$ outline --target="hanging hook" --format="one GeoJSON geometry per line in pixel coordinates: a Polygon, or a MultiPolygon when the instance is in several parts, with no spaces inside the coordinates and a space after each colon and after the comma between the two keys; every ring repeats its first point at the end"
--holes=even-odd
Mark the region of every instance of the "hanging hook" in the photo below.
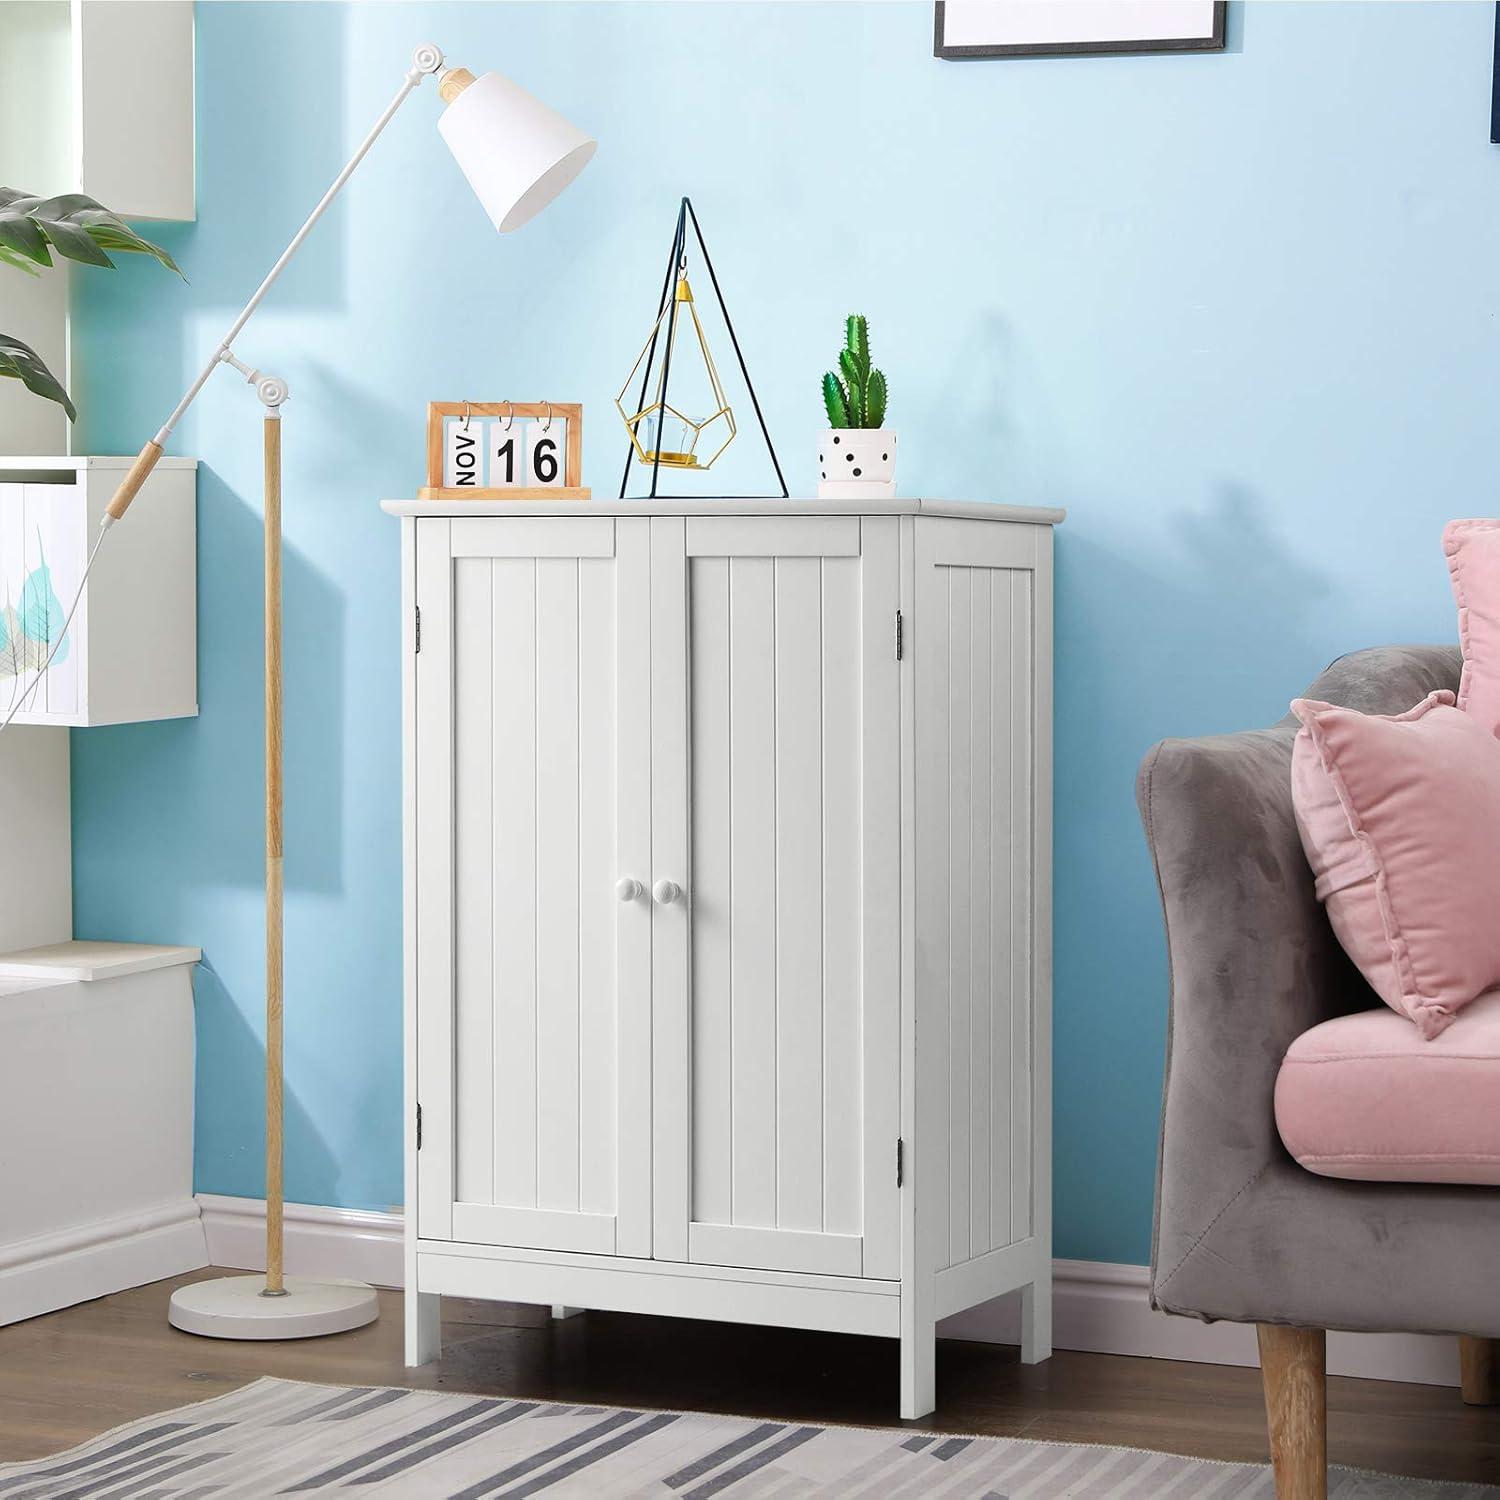
{"type": "Polygon", "coordinates": [[[507,400],[503,403],[507,407],[506,414],[503,420],[502,431],[510,433],[513,423],[514,410],[512,401],[507,400]]]}
{"type": "Polygon", "coordinates": [[[462,427],[464,431],[468,431],[470,425],[471,407],[471,403],[466,399],[464,403],[464,409],[462,423],[462,427]]]}
{"type": "Polygon", "coordinates": [[[542,429],[544,432],[549,431],[551,426],[553,413],[550,401],[546,401],[546,415],[542,429]]]}

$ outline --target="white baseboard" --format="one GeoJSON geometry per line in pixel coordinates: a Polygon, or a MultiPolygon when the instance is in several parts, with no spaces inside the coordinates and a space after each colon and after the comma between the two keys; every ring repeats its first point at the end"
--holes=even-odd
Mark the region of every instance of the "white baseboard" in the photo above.
{"type": "MultiPolygon", "coordinates": [[[[400,1288],[403,1282],[403,1219],[399,1213],[384,1213],[288,1203],[284,1207],[285,1270],[290,1274],[358,1279],[377,1286],[400,1288]]],[[[265,1266],[265,1200],[199,1193],[198,1197],[211,1265],[232,1269],[263,1270],[265,1266]]]]}
{"type": "MultiPolygon", "coordinates": [[[[1239,1366],[1259,1366],[1254,1326],[1225,1322],[1209,1324],[1152,1310],[1149,1305],[1149,1269],[1143,1266],[1060,1260],[1054,1262],[1054,1344],[1057,1348],[1239,1366]]],[[[1427,1384],[1458,1386],[1459,1380],[1457,1339],[1404,1333],[1356,1334],[1333,1332],[1328,1341],[1329,1374],[1427,1384]]],[[[988,1342],[1019,1343],[1019,1297],[1014,1294],[951,1317],[939,1325],[940,1335],[988,1342]]]]}
{"type": "MultiPolygon", "coordinates": [[[[1149,1272],[1144,1266],[1061,1260],[1054,1262],[1054,1345],[1063,1349],[1241,1366],[1258,1365],[1255,1331],[1249,1324],[1205,1323],[1152,1311],[1148,1300],[1149,1272]]],[[[291,1273],[353,1277],[384,1287],[402,1286],[402,1215],[290,1204],[285,1209],[286,1266],[291,1273]]],[[[1409,1334],[1333,1334],[1329,1336],[1328,1365],[1330,1374],[1451,1386],[1458,1385],[1457,1339],[1409,1334]]],[[[264,1269],[264,1206],[263,1201],[199,1194],[211,1265],[235,1268],[264,1269]]],[[[1019,1343],[1019,1296],[1012,1295],[946,1319],[938,1326],[941,1336],[1008,1344],[1019,1343]]]]}
{"type": "Polygon", "coordinates": [[[0,1246],[0,1326],[202,1267],[210,1263],[197,1203],[191,1197],[150,1210],[97,1221],[0,1246]]]}

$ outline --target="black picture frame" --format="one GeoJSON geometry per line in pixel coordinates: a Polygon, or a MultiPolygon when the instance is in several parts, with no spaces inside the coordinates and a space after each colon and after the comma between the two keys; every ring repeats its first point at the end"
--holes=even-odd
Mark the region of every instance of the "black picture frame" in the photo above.
{"type": "MultiPolygon", "coordinates": [[[[1055,57],[1079,55],[1131,55],[1225,50],[1227,0],[1214,0],[1211,35],[1206,37],[1111,41],[1016,44],[948,45],[944,38],[945,0],[934,0],[934,57],[946,60],[961,60],[1014,57],[1055,57]]],[[[1497,110],[1500,110],[1500,93],[1497,93],[1497,110]]]]}
{"type": "Polygon", "coordinates": [[[1500,0],[1497,0],[1494,45],[1494,59],[1492,80],[1491,144],[1500,144],[1500,0]]]}

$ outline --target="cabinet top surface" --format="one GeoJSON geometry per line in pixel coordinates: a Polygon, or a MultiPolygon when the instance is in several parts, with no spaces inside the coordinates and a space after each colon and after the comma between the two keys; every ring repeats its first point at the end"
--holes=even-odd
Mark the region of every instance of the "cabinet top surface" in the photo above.
{"type": "MultiPolygon", "coordinates": [[[[13,471],[76,471],[97,470],[108,471],[129,469],[136,461],[136,456],[88,455],[26,455],[18,456],[0,455],[0,482],[13,471]]],[[[197,458],[165,454],[157,462],[156,468],[182,470],[198,468],[197,458]]]]}
{"type": "Polygon", "coordinates": [[[861,501],[799,499],[690,499],[642,499],[571,501],[427,501],[412,499],[383,500],[381,508],[391,515],[407,517],[507,517],[684,515],[755,516],[861,516],[922,515],[1053,526],[1064,520],[1066,512],[1060,508],[924,499],[896,499],[861,501]]]}

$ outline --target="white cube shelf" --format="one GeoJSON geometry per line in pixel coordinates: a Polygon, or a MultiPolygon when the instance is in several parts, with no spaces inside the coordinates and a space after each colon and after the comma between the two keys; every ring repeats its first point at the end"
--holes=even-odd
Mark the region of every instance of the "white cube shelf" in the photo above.
{"type": "Polygon", "coordinates": [[[125,219],[192,220],[195,216],[194,101],[194,20],[191,0],[142,0],[126,5],[107,0],[0,0],[0,183],[44,196],[83,191],[125,219]]]}
{"type": "Polygon", "coordinates": [[[36,673],[72,601],[105,509],[131,461],[128,457],[0,457],[0,716],[35,683],[35,691],[15,724],[91,726],[196,715],[196,459],[163,457],[130,511],[105,539],[67,636],[39,684],[36,673]]]}

